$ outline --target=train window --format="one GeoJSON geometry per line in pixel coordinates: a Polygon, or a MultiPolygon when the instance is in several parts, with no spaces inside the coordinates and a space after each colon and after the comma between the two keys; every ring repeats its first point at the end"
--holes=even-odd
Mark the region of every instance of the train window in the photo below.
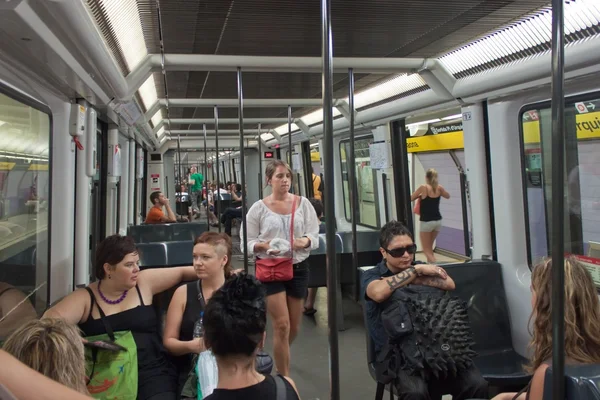
{"type": "MultiPolygon", "coordinates": [[[[358,197],[357,224],[379,229],[380,225],[377,217],[376,186],[375,184],[376,180],[375,171],[370,168],[369,145],[373,143],[373,136],[359,138],[355,140],[355,174],[357,181],[358,197]]],[[[350,145],[349,140],[340,141],[340,155],[342,175],[342,184],[344,200],[345,217],[347,221],[351,222],[350,203],[349,178],[347,159],[347,155],[350,151],[350,145]]]]}
{"type": "MultiPolygon", "coordinates": [[[[596,283],[600,288],[600,98],[583,101],[567,99],[565,115],[565,196],[565,252],[574,255],[588,267],[596,283]]],[[[530,260],[535,263],[539,258],[550,254],[552,189],[551,168],[553,161],[551,151],[552,120],[549,103],[534,109],[525,110],[521,116],[524,181],[528,230],[528,248],[530,260]]]]}
{"type": "Polygon", "coordinates": [[[0,342],[4,341],[8,335],[26,321],[37,317],[47,307],[48,293],[48,256],[49,252],[48,229],[50,185],[50,164],[49,160],[50,138],[50,118],[47,114],[4,94],[0,90],[0,299],[0,342]]]}

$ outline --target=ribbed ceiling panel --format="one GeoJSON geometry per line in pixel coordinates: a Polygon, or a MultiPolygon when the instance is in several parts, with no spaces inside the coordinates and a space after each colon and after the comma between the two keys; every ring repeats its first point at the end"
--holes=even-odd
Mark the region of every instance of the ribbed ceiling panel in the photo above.
{"type": "MultiPolygon", "coordinates": [[[[459,78],[489,70],[496,67],[551,50],[551,24],[552,12],[551,7],[548,6],[514,22],[506,27],[445,55],[439,58],[452,74],[459,78]]],[[[600,33],[600,2],[596,0],[565,1],[565,44],[567,45],[600,33]]]]}
{"type": "MultiPolygon", "coordinates": [[[[165,53],[277,56],[321,56],[320,0],[270,0],[212,0],[86,0],[100,28],[123,71],[126,75],[141,53],[140,36],[145,43],[143,52],[160,53],[159,30],[161,25],[165,53]],[[158,19],[157,4],[160,4],[160,25],[158,19]]],[[[458,46],[546,5],[548,0],[416,0],[408,2],[393,0],[332,0],[332,20],[334,57],[431,57],[458,46]]],[[[244,94],[246,98],[318,98],[321,94],[321,74],[244,73],[244,94]]],[[[168,72],[166,76],[170,98],[231,98],[237,96],[235,74],[219,72],[168,72]]],[[[368,89],[382,80],[389,86],[396,76],[356,75],[356,93],[369,90],[375,103],[404,96],[427,88],[422,82],[405,81],[401,88],[383,88],[391,93],[373,94],[383,89],[368,89]]],[[[206,118],[212,116],[212,109],[170,108],[170,118],[206,118]]],[[[286,116],[285,109],[247,109],[244,113],[246,117],[286,116]]],[[[342,74],[334,76],[334,97],[347,98],[347,76],[342,74]]],[[[155,74],[156,95],[160,98],[166,95],[161,74],[155,74]]],[[[238,116],[236,109],[223,109],[220,116],[227,118],[238,116]]],[[[294,110],[294,118],[310,112],[314,109],[294,110]]],[[[151,94],[142,103],[151,104],[151,94]]],[[[362,107],[374,106],[366,100],[362,107]]],[[[421,79],[417,76],[405,79],[421,79]]]]}

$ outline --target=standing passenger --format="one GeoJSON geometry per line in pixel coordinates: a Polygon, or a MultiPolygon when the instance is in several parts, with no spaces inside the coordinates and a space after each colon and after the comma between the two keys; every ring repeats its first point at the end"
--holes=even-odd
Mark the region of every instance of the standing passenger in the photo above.
{"type": "Polygon", "coordinates": [[[435,256],[433,252],[433,245],[438,235],[442,225],[442,218],[439,207],[441,197],[449,199],[450,195],[438,182],[438,173],[434,168],[429,168],[426,174],[426,184],[421,185],[411,196],[411,202],[420,199],[420,236],[423,252],[427,258],[427,262],[432,263],[436,262],[435,256]]]}
{"type": "MultiPolygon", "coordinates": [[[[291,256],[290,247],[293,247],[293,279],[285,281],[266,282],[267,300],[267,310],[273,321],[274,335],[274,357],[278,372],[285,376],[289,376],[290,364],[290,346],[299,330],[303,309],[303,300],[306,296],[309,274],[307,259],[312,249],[317,249],[319,245],[319,221],[310,200],[288,193],[292,183],[292,172],[287,164],[280,160],[269,163],[265,172],[267,184],[272,186],[272,194],[253,204],[247,215],[247,248],[249,256],[255,255],[259,259],[269,259],[291,256]],[[290,238],[291,211],[296,201],[296,210],[294,216],[293,238],[290,238]],[[274,238],[280,243],[279,250],[270,246],[274,238]]],[[[240,238],[244,237],[240,228],[240,238]]]]}
{"type": "Polygon", "coordinates": [[[190,170],[190,174],[188,182],[191,186],[192,206],[195,212],[199,210],[198,205],[198,199],[201,194],[202,185],[204,178],[202,174],[198,172],[196,167],[192,166],[190,170]]]}

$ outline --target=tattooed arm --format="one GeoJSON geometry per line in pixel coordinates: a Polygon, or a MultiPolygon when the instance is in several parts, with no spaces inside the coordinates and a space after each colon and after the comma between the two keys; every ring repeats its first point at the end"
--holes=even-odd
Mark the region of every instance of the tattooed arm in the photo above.
{"type": "Polygon", "coordinates": [[[388,299],[395,290],[399,288],[407,285],[414,281],[417,276],[416,268],[411,266],[407,269],[393,276],[378,280],[373,281],[369,283],[366,289],[366,295],[374,301],[380,303],[388,299]]]}
{"type": "Polygon", "coordinates": [[[419,285],[429,286],[441,289],[448,291],[451,291],[455,289],[455,284],[451,277],[448,276],[446,279],[436,276],[420,276],[412,281],[412,284],[419,285]]]}

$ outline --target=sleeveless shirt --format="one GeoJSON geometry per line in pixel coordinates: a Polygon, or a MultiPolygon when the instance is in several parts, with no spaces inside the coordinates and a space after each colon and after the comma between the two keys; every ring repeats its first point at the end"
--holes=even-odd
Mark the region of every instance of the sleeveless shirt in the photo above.
{"type": "MultiPolygon", "coordinates": [[[[115,332],[120,331],[131,331],[137,347],[138,357],[138,399],[144,400],[160,393],[171,392],[175,393],[177,389],[177,377],[175,368],[163,346],[158,327],[159,323],[155,308],[151,305],[145,305],[137,284],[136,289],[140,302],[140,306],[114,314],[106,316],[106,320],[115,332]]],[[[94,295],[90,293],[91,302],[90,313],[86,321],[78,325],[85,336],[93,336],[107,333],[101,319],[93,319],[91,315],[95,304],[100,310],[100,306],[94,295]]]]}

